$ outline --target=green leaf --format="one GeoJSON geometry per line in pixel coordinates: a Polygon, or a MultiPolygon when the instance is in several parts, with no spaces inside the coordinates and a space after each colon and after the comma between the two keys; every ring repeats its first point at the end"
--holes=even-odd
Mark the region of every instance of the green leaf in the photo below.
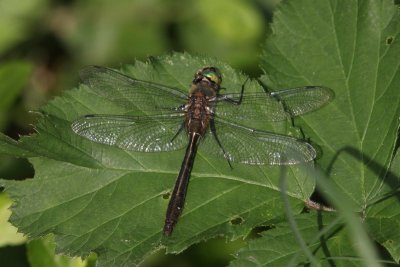
{"type": "Polygon", "coordinates": [[[400,195],[397,189],[400,185],[399,179],[400,175],[400,150],[398,149],[392,163],[391,170],[386,177],[386,185],[388,187],[388,192],[386,196],[382,196],[382,198],[369,209],[366,223],[369,228],[369,232],[373,238],[388,250],[396,262],[400,262],[400,233],[395,229],[399,229],[400,225],[399,203],[400,195]],[[391,192],[389,190],[391,188],[395,188],[395,191],[391,192]]]}
{"type": "Polygon", "coordinates": [[[380,180],[385,175],[392,157],[400,111],[400,95],[398,91],[400,84],[399,64],[400,60],[400,44],[397,39],[400,31],[399,9],[389,1],[377,1],[373,0],[361,1],[309,1],[303,0],[290,2],[281,6],[274,19],[273,36],[267,41],[263,58],[263,67],[268,72],[271,88],[277,88],[304,85],[323,85],[331,88],[335,91],[336,99],[320,112],[316,112],[303,116],[305,131],[322,149],[324,153],[320,163],[324,167],[330,165],[330,173],[333,180],[344,190],[359,208],[364,207],[381,192],[382,184],[380,180]],[[386,40],[391,37],[395,39],[389,45],[386,40]]]}
{"type": "MultiPolygon", "coordinates": [[[[302,237],[307,244],[308,248],[313,254],[314,259],[323,266],[364,266],[366,265],[352,257],[355,253],[352,245],[350,245],[348,234],[342,224],[338,224],[336,216],[329,214],[314,213],[304,214],[296,216],[296,221],[302,237]]],[[[235,260],[231,262],[230,267],[273,266],[297,266],[296,262],[301,266],[305,266],[311,262],[305,256],[288,223],[284,222],[274,226],[271,230],[264,232],[260,238],[249,241],[247,245],[238,251],[235,260]]]]}
{"type": "Polygon", "coordinates": [[[361,212],[365,217],[371,235],[389,250],[393,258],[399,261],[400,254],[397,235],[388,236],[396,232],[399,224],[398,209],[398,194],[394,195],[400,184],[399,174],[394,175],[388,171],[392,160],[399,126],[400,106],[400,41],[400,9],[392,1],[362,0],[328,0],[320,1],[302,0],[284,2],[275,13],[271,37],[266,41],[262,64],[268,76],[263,77],[263,81],[271,88],[275,89],[303,85],[322,85],[333,89],[336,96],[335,100],[320,111],[306,115],[296,122],[311,139],[313,143],[320,146],[323,152],[322,157],[318,162],[327,172],[334,184],[351,200],[353,210],[361,212]]]}
{"type": "MultiPolygon", "coordinates": [[[[12,223],[31,238],[38,238],[50,233],[54,233],[58,252],[79,256],[86,256],[92,251],[97,253],[99,266],[125,266],[139,263],[148,255],[162,248],[171,253],[180,252],[192,244],[220,235],[232,240],[247,235],[253,227],[269,220],[281,220],[283,211],[278,184],[280,167],[236,165],[231,169],[225,160],[198,152],[192,174],[184,211],[170,238],[163,237],[162,231],[169,194],[181,164],[183,151],[156,153],[129,152],[118,148],[92,142],[73,133],[70,122],[83,114],[126,114],[130,111],[96,94],[84,86],[66,92],[42,108],[43,116],[35,127],[37,134],[21,138],[17,145],[5,138],[0,139],[0,147],[6,147],[10,154],[28,156],[35,169],[35,178],[23,181],[1,181],[14,201],[12,223]]],[[[131,66],[125,66],[124,72],[135,78],[172,86],[187,92],[196,70],[207,65],[214,65],[220,68],[224,77],[223,86],[227,92],[239,92],[247,77],[235,71],[227,65],[212,58],[194,57],[184,54],[175,54],[160,58],[153,58],[147,63],[137,62],[131,66]]],[[[296,213],[301,211],[304,200],[308,199],[314,187],[314,180],[302,173],[298,167],[291,167],[288,188],[292,208],[296,213]]],[[[259,126],[263,128],[273,129],[284,134],[288,127],[287,122],[259,126]]],[[[255,81],[247,81],[246,91],[261,91],[260,87],[255,81]]]]}

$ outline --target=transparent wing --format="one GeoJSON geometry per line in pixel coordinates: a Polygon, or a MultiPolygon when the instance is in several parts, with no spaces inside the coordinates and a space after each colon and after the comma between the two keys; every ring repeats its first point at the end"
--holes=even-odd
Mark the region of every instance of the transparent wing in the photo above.
{"type": "Polygon", "coordinates": [[[311,112],[321,107],[331,101],[334,97],[334,92],[330,88],[319,86],[308,86],[304,87],[300,87],[273,92],[272,91],[271,96],[283,102],[285,109],[289,112],[291,116],[296,116],[311,112]]]}
{"type": "Polygon", "coordinates": [[[294,88],[270,93],[261,92],[259,93],[244,93],[241,103],[239,105],[232,103],[240,101],[241,93],[219,95],[217,99],[216,116],[225,119],[234,118],[237,123],[244,124],[250,120],[265,121],[281,121],[286,119],[291,116],[297,116],[318,109],[332,99],[334,95],[332,90],[325,87],[312,86],[294,88]]]}
{"type": "Polygon", "coordinates": [[[119,147],[128,150],[144,152],[149,152],[170,151],[180,149],[186,146],[187,142],[185,131],[181,127],[184,118],[181,113],[172,115],[146,116],[129,116],[107,115],[86,115],[75,120],[71,126],[73,131],[79,135],[95,142],[119,147]]]}
{"type": "Polygon", "coordinates": [[[288,165],[312,161],[316,156],[316,152],[310,144],[288,136],[280,135],[268,132],[255,130],[218,119],[215,119],[216,134],[225,152],[225,154],[219,146],[211,132],[205,138],[198,148],[208,153],[219,156],[224,157],[232,162],[256,165],[288,165]]]}
{"type": "Polygon", "coordinates": [[[215,111],[215,116],[223,119],[232,120],[232,119],[239,124],[245,124],[250,121],[255,120],[260,122],[265,121],[281,121],[289,118],[289,114],[285,112],[283,105],[269,94],[267,93],[244,93],[240,104],[233,103],[240,101],[241,94],[237,93],[233,94],[226,94],[218,96],[215,111]]]}
{"type": "Polygon", "coordinates": [[[178,89],[173,88],[145,81],[137,80],[121,73],[108,68],[96,66],[88,66],[81,70],[80,75],[84,84],[90,87],[93,91],[115,103],[131,110],[138,110],[149,115],[168,113],[180,107],[186,103],[187,96],[178,89]]]}

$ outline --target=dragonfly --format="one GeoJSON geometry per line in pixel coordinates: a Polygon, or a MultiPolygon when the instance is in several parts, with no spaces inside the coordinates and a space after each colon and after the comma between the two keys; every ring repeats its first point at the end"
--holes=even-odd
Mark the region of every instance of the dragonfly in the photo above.
{"type": "Polygon", "coordinates": [[[198,148],[207,154],[224,158],[232,169],[232,163],[239,163],[251,165],[289,165],[312,161],[316,156],[316,152],[312,145],[302,140],[292,137],[247,127],[248,123],[253,121],[260,122],[282,121],[318,109],[333,98],[333,90],[322,86],[306,86],[271,92],[244,92],[245,82],[238,93],[221,94],[222,75],[219,69],[213,66],[206,66],[195,72],[188,94],[177,88],[143,80],[139,80],[112,69],[98,66],[88,66],[80,72],[82,82],[97,94],[130,111],[129,115],[99,114],[89,114],[79,117],[70,126],[75,133],[92,141],[136,152],[152,152],[173,151],[186,148],[180,170],[168,204],[163,231],[164,236],[170,236],[183,210],[190,176],[198,148]]]}

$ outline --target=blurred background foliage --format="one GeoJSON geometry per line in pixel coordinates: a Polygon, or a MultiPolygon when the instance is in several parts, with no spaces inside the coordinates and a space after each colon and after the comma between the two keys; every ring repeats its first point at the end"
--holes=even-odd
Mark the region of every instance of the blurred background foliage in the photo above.
{"type": "MultiPolygon", "coordinates": [[[[32,133],[36,115],[34,111],[53,97],[78,84],[78,70],[85,65],[100,65],[118,68],[124,64],[133,63],[135,59],[144,60],[149,56],[155,56],[177,51],[214,56],[253,77],[257,77],[262,72],[258,66],[258,57],[261,51],[261,45],[269,33],[268,26],[272,19],[272,12],[280,0],[123,0],[118,1],[98,0],[0,0],[0,131],[16,139],[21,135],[32,133]]],[[[78,266],[93,265],[93,260],[87,264],[53,256],[54,244],[48,239],[28,243],[7,222],[10,200],[0,193],[0,261],[3,267],[16,266],[78,266]]],[[[151,257],[145,265],[150,266],[226,266],[232,258],[231,254],[243,244],[239,242],[228,244],[222,239],[216,239],[195,246],[178,256],[163,256],[161,252],[151,257]]],[[[34,176],[34,171],[26,160],[0,156],[0,177],[8,179],[26,179],[34,176]]]]}

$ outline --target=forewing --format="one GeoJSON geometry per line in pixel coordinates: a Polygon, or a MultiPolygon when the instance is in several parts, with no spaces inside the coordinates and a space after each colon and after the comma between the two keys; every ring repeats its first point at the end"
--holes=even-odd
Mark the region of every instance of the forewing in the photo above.
{"type": "Polygon", "coordinates": [[[73,131],[79,135],[95,142],[118,147],[127,150],[146,152],[171,151],[183,148],[187,144],[187,139],[185,135],[185,130],[181,127],[184,119],[181,114],[174,114],[170,115],[148,116],[128,116],[106,115],[86,115],[75,120],[71,126],[73,131]]]}
{"type": "Polygon", "coordinates": [[[137,80],[121,73],[108,68],[96,66],[88,66],[81,70],[80,75],[83,83],[89,87],[95,92],[111,101],[132,111],[138,111],[150,115],[169,113],[173,110],[179,109],[186,102],[187,96],[179,90],[171,87],[165,86],[150,82],[137,80]]]}
{"type": "Polygon", "coordinates": [[[333,91],[325,87],[313,86],[295,88],[269,93],[264,92],[256,93],[244,93],[240,104],[233,104],[240,101],[241,95],[240,93],[221,95],[217,98],[216,116],[225,119],[230,120],[234,119],[238,124],[246,124],[249,120],[266,121],[281,121],[293,116],[301,115],[315,110],[327,103],[334,97],[333,91]]]}
{"type": "Polygon", "coordinates": [[[218,119],[215,119],[216,134],[225,153],[217,143],[215,138],[211,132],[206,137],[200,146],[201,149],[208,153],[219,156],[224,157],[232,162],[257,165],[289,165],[312,161],[316,156],[316,152],[310,144],[288,136],[280,135],[268,132],[255,130],[218,119]]]}

